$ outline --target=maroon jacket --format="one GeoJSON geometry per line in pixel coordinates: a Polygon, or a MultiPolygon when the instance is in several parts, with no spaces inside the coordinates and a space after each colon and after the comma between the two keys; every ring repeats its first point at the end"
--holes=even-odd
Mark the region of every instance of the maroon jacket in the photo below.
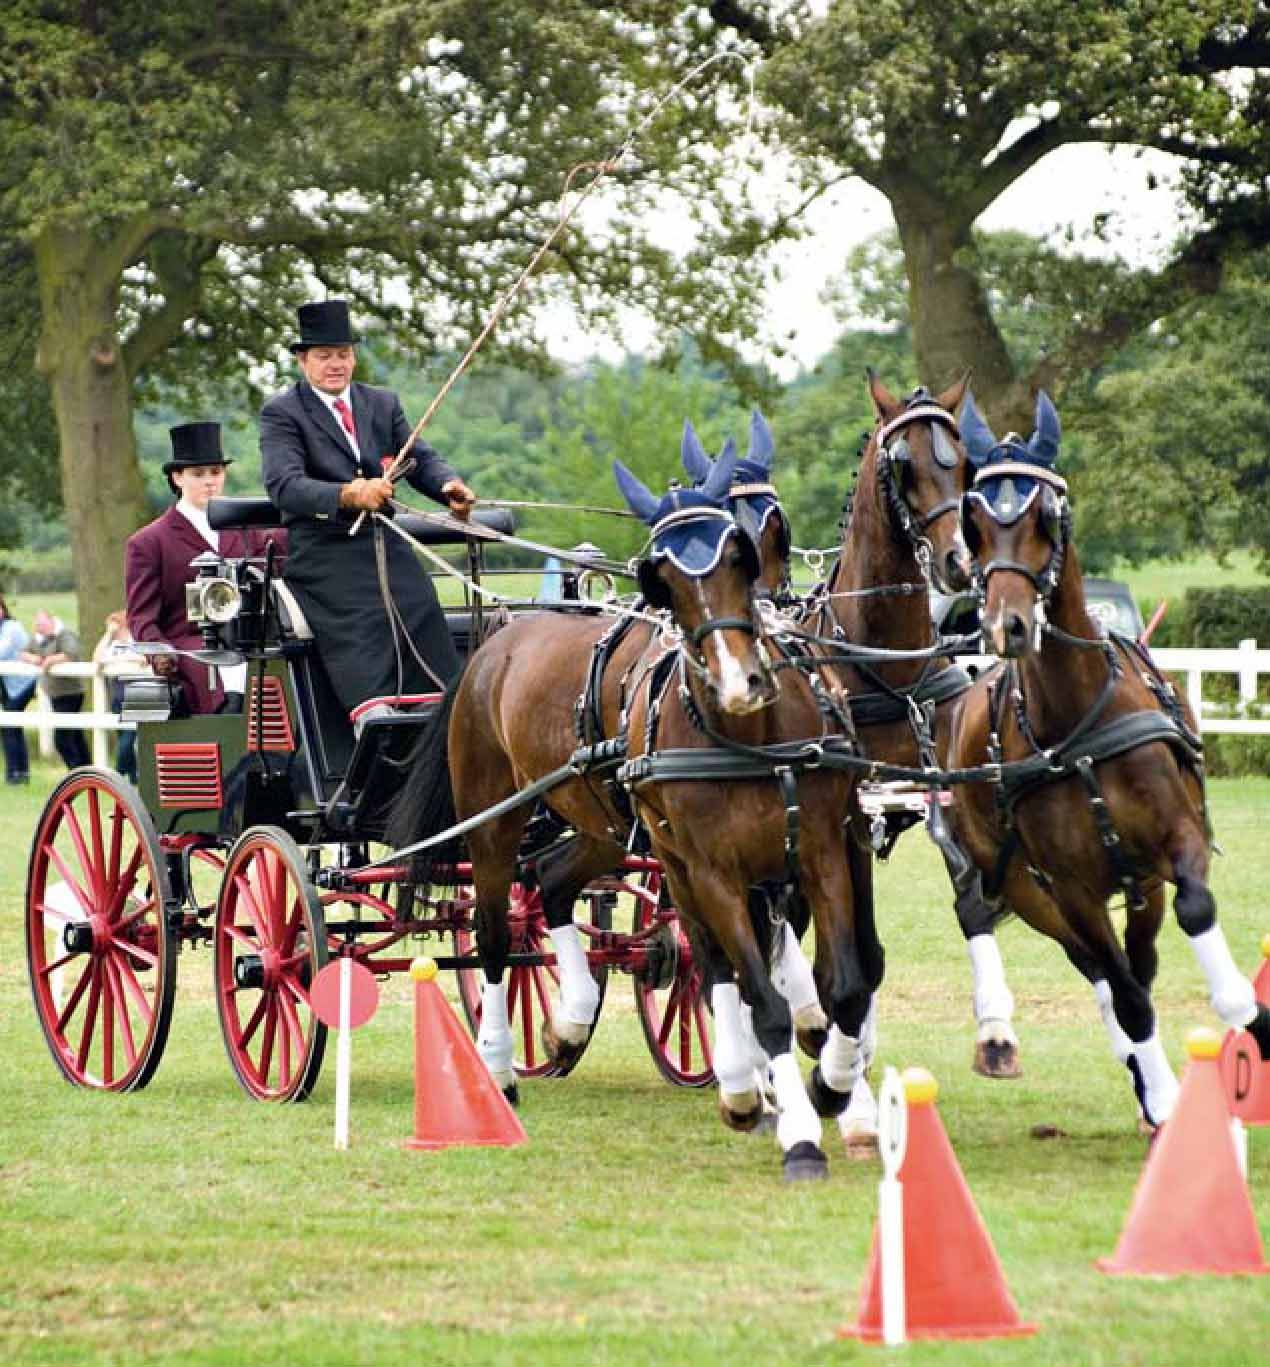
{"type": "MultiPolygon", "coordinates": [[[[128,539],[125,560],[125,586],[128,623],[135,641],[162,641],[180,649],[202,649],[200,630],[187,619],[185,604],[185,585],[197,576],[190,567],[193,560],[212,548],[175,505],[128,539]]],[[[210,684],[208,667],[180,657],[177,667],[191,714],[215,712],[224,698],[223,688],[210,684]]],[[[283,531],[222,531],[218,533],[222,557],[264,556],[268,541],[272,539],[280,552],[285,552],[286,537],[283,531]]]]}

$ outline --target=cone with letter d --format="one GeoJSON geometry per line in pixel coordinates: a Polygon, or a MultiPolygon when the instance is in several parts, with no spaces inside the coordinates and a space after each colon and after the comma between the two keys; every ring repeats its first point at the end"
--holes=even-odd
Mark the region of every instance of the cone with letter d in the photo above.
{"type": "MultiPolygon", "coordinates": [[[[1241,1120],[1245,1126],[1256,1127],[1270,1126],[1270,1060],[1263,1060],[1255,1038],[1247,1030],[1229,1030],[1225,1036],[1220,1057],[1220,1066],[1230,1111],[1241,1120]]],[[[1258,1002],[1270,1002],[1270,933],[1261,940],[1262,963],[1253,981],[1254,994],[1258,1002]]]]}
{"type": "MultiPolygon", "coordinates": [[[[1037,1326],[1023,1323],[1005,1282],[1001,1266],[936,1109],[937,1083],[925,1069],[907,1069],[902,1078],[907,1109],[907,1147],[898,1178],[903,1192],[903,1238],[906,1335],[911,1339],[972,1339],[1033,1334],[1037,1326]]],[[[882,1342],[882,1298],[879,1230],[875,1227],[868,1268],[862,1289],[856,1323],[839,1330],[839,1336],[882,1342]]]]}
{"type": "Polygon", "coordinates": [[[514,1146],[527,1142],[527,1134],[436,984],[437,965],[431,958],[415,958],[409,969],[415,992],[414,1015],[415,1103],[413,1136],[404,1143],[408,1148],[432,1150],[455,1146],[514,1146]]]}
{"type": "Polygon", "coordinates": [[[1097,1266],[1106,1273],[1168,1277],[1187,1274],[1262,1274],[1270,1271],[1264,1261],[1260,1236],[1230,1130],[1230,1118],[1218,1062],[1222,1041],[1214,1029],[1191,1030],[1187,1040],[1189,1060],[1173,1113],[1158,1132],[1141,1175],[1125,1225],[1112,1258],[1099,1260],[1097,1266]]]}

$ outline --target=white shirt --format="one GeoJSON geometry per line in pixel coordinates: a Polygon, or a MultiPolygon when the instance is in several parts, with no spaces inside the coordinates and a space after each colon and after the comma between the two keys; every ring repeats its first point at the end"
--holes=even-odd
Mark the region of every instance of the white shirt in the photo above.
{"type": "Polygon", "coordinates": [[[210,527],[210,523],[205,509],[199,509],[182,497],[178,501],[176,506],[178,511],[189,521],[213,550],[219,551],[219,537],[217,532],[210,527]]]}
{"type": "Polygon", "coordinates": [[[355,422],[352,417],[351,387],[347,387],[341,394],[331,395],[313,385],[314,392],[328,408],[341,432],[349,443],[360,465],[361,453],[356,433],[349,433],[345,427],[343,420],[334,405],[340,399],[347,406],[351,421],[355,422]]]}

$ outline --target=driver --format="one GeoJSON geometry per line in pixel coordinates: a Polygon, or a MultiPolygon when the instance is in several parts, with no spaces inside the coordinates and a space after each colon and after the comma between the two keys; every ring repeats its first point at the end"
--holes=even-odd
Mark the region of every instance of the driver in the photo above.
{"type": "MultiPolygon", "coordinates": [[[[198,577],[190,562],[211,550],[230,558],[264,556],[269,540],[281,541],[282,533],[211,529],[206,510],[211,499],[223,493],[227,460],[222,451],[219,423],[193,422],[169,429],[173,456],[162,468],[177,499],[172,508],[128,538],[125,559],[125,585],[128,626],[136,642],[163,642],[179,650],[200,650],[204,644],[199,628],[186,615],[185,585],[198,577]]],[[[149,657],[155,672],[182,684],[176,716],[241,710],[246,671],[245,664],[215,671],[188,658],[162,655],[149,657]]]]}

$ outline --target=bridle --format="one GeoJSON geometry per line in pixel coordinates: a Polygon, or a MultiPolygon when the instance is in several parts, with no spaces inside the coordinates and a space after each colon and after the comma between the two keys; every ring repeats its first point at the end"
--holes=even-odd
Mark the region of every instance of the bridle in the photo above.
{"type": "MultiPolygon", "coordinates": [[[[903,492],[903,470],[911,468],[912,457],[903,430],[918,421],[942,424],[956,440],[960,439],[959,428],[953,416],[941,406],[930,401],[926,391],[919,390],[910,397],[904,410],[880,426],[875,438],[879,486],[895,534],[912,552],[924,577],[944,592],[950,591],[936,565],[933,545],[927,533],[933,524],[948,513],[961,510],[961,494],[942,501],[920,518],[915,514],[903,492]]],[[[944,468],[954,468],[957,458],[955,452],[951,460],[943,455],[940,444],[932,435],[932,447],[936,462],[944,468]]]]}
{"type": "Polygon", "coordinates": [[[1017,512],[1007,520],[1014,523],[1026,513],[1037,499],[1041,500],[1041,525],[1051,546],[1050,557],[1039,572],[1021,562],[997,556],[976,572],[984,593],[991,574],[1002,572],[1017,573],[1031,582],[1040,602],[1047,607],[1061,578],[1071,534],[1071,514],[1066,481],[1051,470],[1028,462],[1012,461],[988,466],[978,472],[962,500],[962,522],[964,535],[968,525],[966,512],[972,500],[976,500],[1000,527],[1008,524],[981,490],[981,486],[998,479],[1016,476],[1034,480],[1037,485],[1020,504],[1017,512]]]}

